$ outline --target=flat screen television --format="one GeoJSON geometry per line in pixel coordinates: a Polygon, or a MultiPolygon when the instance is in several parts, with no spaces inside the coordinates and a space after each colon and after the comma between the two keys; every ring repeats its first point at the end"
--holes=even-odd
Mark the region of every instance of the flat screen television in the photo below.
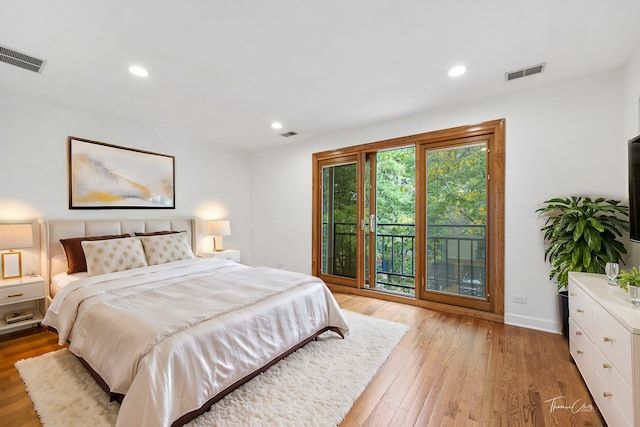
{"type": "Polygon", "coordinates": [[[629,199],[630,240],[632,241],[640,243],[640,135],[628,141],[628,155],[629,199]]]}

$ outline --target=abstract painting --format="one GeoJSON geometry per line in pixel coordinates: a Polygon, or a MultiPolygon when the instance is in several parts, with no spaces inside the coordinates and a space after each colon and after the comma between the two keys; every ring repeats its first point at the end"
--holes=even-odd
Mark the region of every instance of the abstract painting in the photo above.
{"type": "Polygon", "coordinates": [[[69,209],[175,209],[175,157],[167,155],[129,148],[68,136],[69,209]]]}

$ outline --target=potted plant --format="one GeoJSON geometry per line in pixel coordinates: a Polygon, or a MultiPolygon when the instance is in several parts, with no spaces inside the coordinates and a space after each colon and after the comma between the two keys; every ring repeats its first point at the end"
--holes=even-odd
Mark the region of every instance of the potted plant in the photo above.
{"type": "MultiPolygon", "coordinates": [[[[566,288],[568,281],[568,273],[572,271],[581,272],[604,273],[606,262],[619,262],[623,254],[627,253],[624,245],[620,240],[623,231],[629,231],[629,209],[616,200],[601,198],[592,199],[584,196],[573,196],[565,198],[554,198],[544,202],[544,206],[535,211],[547,217],[543,229],[545,241],[549,244],[544,253],[545,260],[551,264],[550,280],[557,280],[557,288],[561,297],[561,306],[567,305],[566,288]]],[[[563,324],[566,337],[568,322],[568,307],[563,313],[563,324]]]]}
{"type": "Polygon", "coordinates": [[[640,305],[640,271],[634,267],[628,270],[624,270],[618,275],[617,282],[618,286],[630,294],[632,303],[635,305],[640,305]]]}

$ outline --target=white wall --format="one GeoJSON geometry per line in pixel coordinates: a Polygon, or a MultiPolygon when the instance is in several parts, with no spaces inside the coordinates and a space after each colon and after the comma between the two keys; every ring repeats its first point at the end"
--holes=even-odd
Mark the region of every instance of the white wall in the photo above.
{"type": "MultiPolygon", "coordinates": [[[[249,260],[250,231],[250,196],[249,161],[246,153],[203,142],[184,134],[179,134],[160,129],[154,129],[98,114],[0,94],[0,220],[88,218],[194,216],[210,219],[230,218],[233,235],[225,237],[225,246],[243,249],[243,258],[249,260]],[[67,184],[67,136],[72,136],[175,156],[176,178],[176,210],[69,210],[67,184]]],[[[37,256],[37,249],[22,251],[29,255],[23,265],[40,265],[31,258],[37,256]]]]}
{"type": "MultiPolygon", "coordinates": [[[[345,132],[292,143],[284,147],[248,154],[201,141],[187,135],[147,127],[93,113],[0,94],[0,220],[14,220],[48,218],[102,218],[181,215],[211,218],[229,218],[232,222],[232,235],[225,238],[225,246],[241,248],[244,260],[253,265],[267,265],[305,272],[311,270],[311,153],[506,117],[506,199],[505,320],[510,323],[546,330],[559,331],[555,286],[548,281],[549,266],[543,261],[542,222],[534,213],[540,202],[550,197],[577,194],[603,195],[627,201],[626,141],[639,132],[640,50],[630,61],[623,73],[612,73],[445,110],[427,112],[402,119],[345,132]],[[176,210],[134,210],[68,211],[66,141],[69,135],[176,156],[176,210]],[[526,305],[511,303],[512,295],[525,295],[529,299],[526,305]]],[[[37,264],[34,253],[29,253],[25,263],[37,264]]]]}
{"type": "Polygon", "coordinates": [[[560,328],[555,285],[548,281],[549,266],[543,260],[543,241],[540,229],[543,223],[534,212],[545,199],[575,194],[600,195],[627,201],[626,147],[623,129],[622,73],[612,73],[581,80],[568,82],[447,110],[434,111],[338,134],[323,136],[252,154],[252,263],[306,272],[311,272],[311,178],[312,153],[337,148],[502,118],[506,118],[505,319],[507,323],[558,332],[560,328]],[[525,295],[528,300],[527,304],[511,303],[512,295],[525,295]]]}

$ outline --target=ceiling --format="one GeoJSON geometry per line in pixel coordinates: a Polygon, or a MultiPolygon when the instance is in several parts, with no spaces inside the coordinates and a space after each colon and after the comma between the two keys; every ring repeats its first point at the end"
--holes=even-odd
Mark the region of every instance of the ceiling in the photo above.
{"type": "Polygon", "coordinates": [[[0,91],[95,112],[157,128],[169,129],[209,142],[252,151],[289,143],[302,143],[312,137],[434,109],[510,93],[560,81],[620,69],[640,46],[640,0],[483,0],[360,0],[338,1],[273,0],[269,1],[171,0],[2,0],[0,7],[0,45],[47,60],[41,74],[0,63],[0,91]],[[544,73],[506,83],[505,72],[547,62],[544,73]],[[148,78],[135,77],[126,70],[134,63],[148,68],[148,78]],[[448,77],[447,70],[458,63],[467,66],[467,74],[457,78],[448,77]],[[269,125],[277,120],[285,126],[276,132],[269,125]],[[286,139],[278,133],[296,131],[297,135],[286,139]]]}

